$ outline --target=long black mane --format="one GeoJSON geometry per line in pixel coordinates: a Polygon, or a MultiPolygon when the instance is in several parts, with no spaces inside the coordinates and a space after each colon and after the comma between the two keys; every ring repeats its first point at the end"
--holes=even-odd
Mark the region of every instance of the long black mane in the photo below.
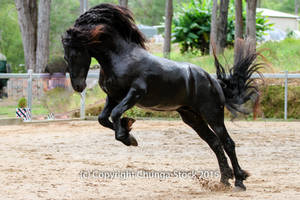
{"type": "Polygon", "coordinates": [[[67,30],[66,34],[63,38],[64,45],[75,46],[83,46],[88,45],[96,41],[100,34],[108,36],[113,37],[113,30],[122,36],[124,40],[135,43],[141,47],[145,49],[145,44],[146,40],[145,38],[136,25],[131,12],[129,9],[116,5],[104,3],[96,6],[90,9],[79,17],[75,22],[74,27],[67,30]]]}

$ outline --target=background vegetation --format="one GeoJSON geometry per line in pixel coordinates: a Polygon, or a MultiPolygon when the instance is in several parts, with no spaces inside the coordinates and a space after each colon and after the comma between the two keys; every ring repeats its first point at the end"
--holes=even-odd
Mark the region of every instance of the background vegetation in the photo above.
{"type": "MultiPolygon", "coordinates": [[[[202,55],[208,53],[210,41],[212,6],[213,6],[212,1],[208,0],[192,0],[187,3],[182,3],[182,8],[177,12],[175,14],[173,21],[173,43],[180,43],[180,48],[182,53],[189,52],[187,51],[194,52],[201,51],[202,55]]],[[[229,5],[227,35],[227,46],[233,46],[234,42],[235,28],[235,17],[234,0],[229,5]]],[[[265,31],[271,30],[272,24],[268,22],[267,17],[261,15],[261,13],[257,13],[256,18],[256,35],[257,41],[261,41],[265,31]]],[[[246,24],[246,3],[244,3],[243,12],[243,24],[246,24]]],[[[244,29],[244,33],[246,32],[244,29]]]]}
{"type": "MultiPolygon", "coordinates": [[[[20,32],[17,17],[17,12],[15,6],[14,1],[10,0],[0,0],[0,51],[7,56],[9,63],[13,64],[14,71],[18,71],[17,66],[24,63],[24,57],[20,32]]],[[[79,14],[79,0],[52,0],[51,9],[50,51],[50,60],[62,54],[61,37],[62,33],[69,27],[72,25],[79,14]]],[[[165,2],[161,0],[129,0],[129,8],[133,11],[137,23],[140,23],[148,25],[160,25],[163,21],[165,2]]],[[[285,12],[294,13],[294,0],[261,0],[261,7],[280,10],[285,12]]],[[[187,3],[191,0],[174,0],[174,13],[178,12],[182,7],[182,3],[187,3]]],[[[100,3],[105,2],[117,3],[117,0],[89,0],[89,8],[100,3]]]]}
{"type": "MultiPolygon", "coordinates": [[[[7,56],[8,62],[12,64],[14,72],[21,71],[17,66],[24,63],[24,57],[21,38],[14,1],[10,0],[0,0],[0,52],[7,56]]],[[[61,44],[61,35],[66,29],[72,25],[79,14],[79,0],[52,0],[51,11],[50,46],[50,60],[61,56],[63,52],[61,44]]],[[[265,70],[268,72],[279,72],[284,70],[295,71],[299,71],[300,55],[300,41],[290,38],[280,42],[269,42],[259,45],[258,48],[270,63],[272,67],[265,70]]],[[[149,25],[160,25],[163,21],[165,5],[163,0],[129,0],[129,8],[133,11],[137,23],[149,25]]],[[[261,108],[265,117],[272,117],[281,118],[283,115],[283,88],[280,83],[262,89],[264,92],[261,100],[262,104],[261,108]]],[[[211,73],[215,72],[213,59],[209,56],[203,56],[199,53],[187,53],[182,55],[179,50],[179,46],[174,44],[171,54],[171,59],[186,62],[190,62],[200,66],[211,73]]],[[[87,115],[98,115],[103,105],[103,100],[105,95],[97,86],[87,92],[87,105],[95,105],[87,107],[87,115]]],[[[34,103],[33,115],[37,115],[46,114],[50,112],[60,112],[60,110],[55,110],[60,102],[55,100],[59,96],[61,91],[52,91],[47,94],[49,99],[54,98],[54,102],[48,101],[34,103]]],[[[299,102],[300,96],[300,87],[294,86],[289,87],[289,117],[300,118],[300,106],[299,102]]],[[[262,0],[261,7],[273,9],[294,14],[294,0],[262,0]]],[[[149,117],[174,117],[178,116],[175,112],[168,113],[144,111],[135,107],[126,113],[128,116],[149,117]]],[[[79,107],[80,97],[78,94],[66,94],[63,105],[60,107],[63,111],[75,109],[79,107]],[[68,109],[62,106],[68,104],[68,109]]],[[[1,106],[0,112],[0,116],[8,114],[14,116],[14,111],[17,105],[1,106]]],[[[229,64],[233,62],[233,49],[229,48],[225,52],[224,56],[220,62],[229,64]]],[[[191,0],[174,0],[174,13],[182,11],[183,6],[182,3],[189,3],[191,0]]],[[[89,0],[89,7],[105,2],[117,3],[117,0],[89,0]]],[[[162,56],[161,47],[151,51],[158,56],[162,56]]],[[[229,27],[234,26],[233,21],[230,22],[229,27]]],[[[209,21],[205,23],[200,22],[208,27],[209,21]]],[[[227,36],[232,38],[233,31],[227,36]]]]}

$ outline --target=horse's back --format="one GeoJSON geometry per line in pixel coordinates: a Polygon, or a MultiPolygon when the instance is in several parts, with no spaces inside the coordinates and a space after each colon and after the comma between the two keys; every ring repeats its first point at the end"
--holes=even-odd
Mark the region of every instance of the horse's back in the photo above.
{"type": "Polygon", "coordinates": [[[211,95],[211,90],[214,86],[211,79],[212,77],[206,72],[201,68],[197,66],[190,63],[182,62],[177,62],[166,59],[160,58],[150,55],[146,62],[147,64],[142,66],[144,69],[142,73],[146,83],[147,87],[147,92],[145,96],[141,101],[139,105],[142,107],[146,107],[157,110],[175,110],[183,106],[190,106],[199,103],[201,103],[201,99],[208,99],[211,95]]]}

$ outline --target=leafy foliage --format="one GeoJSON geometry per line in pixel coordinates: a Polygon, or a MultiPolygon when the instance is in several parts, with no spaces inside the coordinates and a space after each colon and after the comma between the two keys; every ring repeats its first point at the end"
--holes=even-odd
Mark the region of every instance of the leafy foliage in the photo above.
{"type": "MultiPolygon", "coordinates": [[[[164,21],[165,11],[165,0],[130,0],[128,1],[129,5],[130,10],[131,9],[134,14],[137,23],[139,23],[149,25],[158,25],[164,21]]],[[[186,0],[173,0],[173,4],[174,10],[176,10],[180,7],[182,2],[186,2],[186,0]]]]}
{"type": "Polygon", "coordinates": [[[208,49],[209,43],[210,26],[211,12],[211,5],[210,1],[202,0],[204,1],[196,0],[191,0],[191,2],[183,4],[182,11],[175,14],[173,21],[173,31],[174,43],[180,43],[182,52],[192,51],[193,52],[199,50],[203,53],[208,49]]]}
{"type": "Polygon", "coordinates": [[[24,54],[22,44],[21,34],[19,29],[17,11],[16,12],[14,1],[6,1],[2,2],[1,0],[0,13],[0,52],[4,54],[7,58],[8,63],[10,63],[14,66],[12,68],[14,73],[17,70],[15,66],[21,63],[24,63],[24,54]]]}
{"type": "Polygon", "coordinates": [[[27,101],[25,97],[23,97],[19,99],[18,104],[18,108],[26,108],[27,106],[27,101]]]}
{"type": "MultiPolygon", "coordinates": [[[[212,1],[210,0],[190,0],[190,2],[183,4],[182,10],[176,13],[173,20],[173,43],[179,43],[181,48],[181,53],[189,51],[196,53],[200,50],[203,55],[208,52],[210,40],[209,38],[210,34],[211,19],[212,1]]],[[[228,15],[227,38],[227,45],[233,45],[235,31],[234,33],[235,25],[234,23],[235,19],[235,15],[234,4],[232,0],[229,7],[228,15]]],[[[266,17],[261,15],[261,13],[257,13],[256,25],[257,31],[257,40],[261,39],[265,31],[271,29],[272,24],[268,24],[268,21],[266,17]]],[[[244,7],[243,17],[244,25],[246,20],[246,16],[245,5],[244,7]]]]}

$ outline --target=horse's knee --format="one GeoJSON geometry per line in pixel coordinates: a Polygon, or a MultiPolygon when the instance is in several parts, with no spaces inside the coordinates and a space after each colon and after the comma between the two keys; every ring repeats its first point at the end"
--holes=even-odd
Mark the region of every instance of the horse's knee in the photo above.
{"type": "Polygon", "coordinates": [[[226,128],[224,127],[216,127],[215,126],[214,131],[218,137],[221,141],[224,147],[226,148],[226,147],[234,149],[235,147],[235,143],[228,134],[226,128]]]}
{"type": "Polygon", "coordinates": [[[111,114],[111,118],[113,122],[114,122],[120,119],[121,115],[118,110],[116,110],[114,109],[111,114]]]}
{"type": "Polygon", "coordinates": [[[236,146],[234,141],[228,136],[224,141],[223,144],[225,149],[230,152],[234,152],[235,150],[235,146],[236,146]]]}
{"type": "Polygon", "coordinates": [[[108,116],[103,114],[101,114],[98,116],[98,120],[99,124],[103,126],[114,130],[113,125],[108,118],[108,116]]]}
{"type": "Polygon", "coordinates": [[[101,113],[98,117],[98,120],[99,124],[103,125],[104,127],[107,123],[108,119],[109,118],[101,113]]]}
{"type": "Polygon", "coordinates": [[[98,120],[99,124],[103,125],[104,120],[105,122],[105,117],[101,114],[99,115],[98,116],[98,120]]]}
{"type": "Polygon", "coordinates": [[[226,138],[226,131],[225,127],[221,126],[217,126],[213,127],[213,130],[216,134],[221,140],[225,138],[226,138]]]}
{"type": "Polygon", "coordinates": [[[210,145],[212,149],[220,149],[218,148],[222,147],[220,140],[217,138],[210,144],[212,145],[210,145]]]}

